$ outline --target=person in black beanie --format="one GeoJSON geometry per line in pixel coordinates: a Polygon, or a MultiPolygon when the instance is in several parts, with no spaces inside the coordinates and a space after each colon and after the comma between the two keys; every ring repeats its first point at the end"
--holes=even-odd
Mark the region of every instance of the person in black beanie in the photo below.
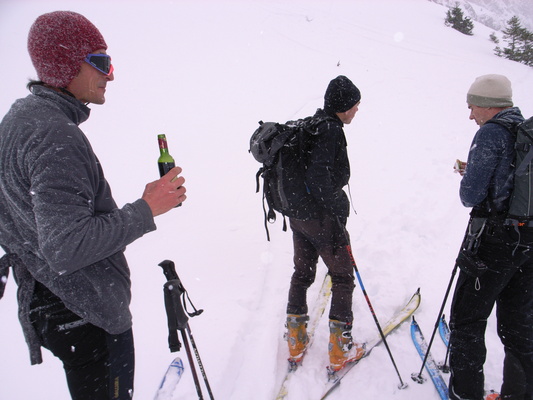
{"type": "Polygon", "coordinates": [[[309,340],[306,329],[308,320],[307,291],[315,279],[317,263],[320,256],[326,265],[332,280],[332,298],[329,316],[330,338],[328,347],[330,363],[329,370],[333,372],[340,370],[349,362],[361,358],[364,353],[363,346],[354,342],[351,335],[353,318],[352,307],[352,299],[354,287],[354,271],[349,246],[350,242],[346,224],[349,213],[349,200],[343,189],[348,183],[350,176],[350,168],[343,125],[351,123],[358,109],[362,93],[346,76],[338,76],[330,82],[325,93],[323,109],[318,109],[314,116],[321,121],[307,142],[306,183],[314,201],[298,214],[299,218],[289,218],[290,226],[293,233],[294,255],[294,269],[289,290],[287,310],[287,337],[290,355],[289,362],[297,365],[301,362],[309,340]]]}
{"type": "Polygon", "coordinates": [[[337,113],[342,113],[349,110],[361,100],[361,94],[358,88],[346,77],[341,75],[331,81],[328,86],[324,98],[324,111],[334,117],[337,113]]]}

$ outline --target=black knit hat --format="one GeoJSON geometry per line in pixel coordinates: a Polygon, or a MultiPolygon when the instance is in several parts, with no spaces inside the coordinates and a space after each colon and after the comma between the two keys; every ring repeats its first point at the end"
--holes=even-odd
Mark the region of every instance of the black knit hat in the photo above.
{"type": "Polygon", "coordinates": [[[339,113],[347,111],[360,101],[361,97],[361,94],[359,90],[346,76],[341,75],[330,81],[324,97],[324,110],[331,114],[339,113]]]}

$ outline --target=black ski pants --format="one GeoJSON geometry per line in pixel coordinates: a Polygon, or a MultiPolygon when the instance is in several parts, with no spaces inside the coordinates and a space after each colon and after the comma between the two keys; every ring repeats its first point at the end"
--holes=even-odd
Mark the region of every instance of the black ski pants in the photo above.
{"type": "Polygon", "coordinates": [[[451,329],[450,346],[450,361],[451,373],[449,389],[450,399],[482,400],[484,395],[484,378],[483,367],[486,357],[485,334],[488,319],[495,304],[499,337],[504,347],[503,383],[501,389],[501,398],[508,400],[533,400],[533,253],[533,231],[529,228],[520,230],[512,226],[505,226],[501,223],[489,225],[481,237],[481,241],[477,255],[489,267],[482,275],[477,277],[460,271],[451,307],[450,325],[451,329]]]}
{"type": "Polygon", "coordinates": [[[332,297],[329,318],[345,322],[353,322],[352,301],[354,286],[354,269],[351,256],[348,249],[349,243],[349,235],[345,228],[345,221],[325,216],[323,220],[304,220],[290,219],[290,226],[293,233],[294,257],[294,270],[291,281],[288,299],[287,314],[308,314],[307,297],[307,291],[315,279],[319,255],[327,267],[332,280],[332,297]]]}
{"type": "Polygon", "coordinates": [[[63,362],[65,372],[70,393],[73,400],[130,400],[133,396],[134,360],[134,348],[133,337],[131,329],[121,334],[112,335],[100,328],[85,322],[77,315],[66,308],[62,301],[41,284],[37,284],[31,304],[30,319],[44,346],[63,362]]]}

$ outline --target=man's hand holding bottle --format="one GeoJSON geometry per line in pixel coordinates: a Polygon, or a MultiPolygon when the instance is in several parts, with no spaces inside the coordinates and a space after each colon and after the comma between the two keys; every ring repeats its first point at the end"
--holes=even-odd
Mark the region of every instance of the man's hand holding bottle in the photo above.
{"type": "Polygon", "coordinates": [[[150,183],[146,185],[142,198],[147,202],[151,209],[154,217],[165,213],[184,202],[186,198],[186,189],[183,185],[185,180],[180,174],[183,170],[179,167],[174,167],[166,174],[158,180],[150,183]]]}

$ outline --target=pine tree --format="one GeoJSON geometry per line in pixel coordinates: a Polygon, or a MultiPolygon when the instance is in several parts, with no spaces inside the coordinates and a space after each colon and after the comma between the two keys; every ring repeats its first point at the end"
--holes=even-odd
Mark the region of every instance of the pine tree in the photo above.
{"type": "Polygon", "coordinates": [[[503,31],[503,40],[507,43],[507,47],[501,49],[498,45],[494,50],[496,55],[515,61],[523,63],[529,66],[533,66],[533,33],[522,27],[519,19],[517,16],[513,16],[507,23],[507,27],[503,31]]]}
{"type": "Polygon", "coordinates": [[[464,34],[469,35],[473,35],[473,21],[469,18],[464,16],[463,12],[459,6],[459,3],[457,2],[454,7],[448,10],[446,16],[445,21],[445,25],[453,28],[464,34]]]}
{"type": "Polygon", "coordinates": [[[533,67],[533,33],[524,28],[522,35],[522,42],[520,46],[521,60],[519,61],[529,66],[533,67]]]}
{"type": "Polygon", "coordinates": [[[509,45],[503,49],[503,57],[507,58],[514,61],[520,61],[519,49],[520,43],[520,39],[523,34],[523,28],[518,17],[514,15],[507,23],[507,27],[503,31],[503,40],[509,45]]]}

